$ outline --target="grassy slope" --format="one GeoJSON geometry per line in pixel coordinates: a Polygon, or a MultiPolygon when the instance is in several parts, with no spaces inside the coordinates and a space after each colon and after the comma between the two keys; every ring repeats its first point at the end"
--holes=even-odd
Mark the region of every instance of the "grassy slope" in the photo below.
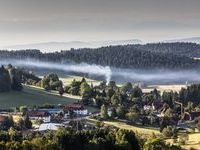
{"type": "MultiPolygon", "coordinates": [[[[62,97],[57,95],[46,92],[42,89],[38,89],[38,88],[24,86],[24,88],[22,92],[13,91],[5,93],[0,93],[0,108],[6,108],[19,106],[24,105],[30,106],[37,105],[41,105],[46,103],[58,105],[56,104],[62,104],[73,103],[78,101],[78,99],[66,97],[62,97]]],[[[91,111],[95,111],[95,109],[91,107],[89,107],[87,108],[91,111]]]]}
{"type": "MultiPolygon", "coordinates": [[[[112,126],[122,129],[129,130],[136,132],[140,134],[144,134],[145,136],[149,136],[153,134],[153,133],[157,135],[161,135],[160,134],[159,130],[155,129],[145,128],[144,126],[138,127],[140,126],[136,127],[138,126],[129,125],[123,122],[117,121],[103,121],[105,125],[112,126]]],[[[97,120],[89,118],[88,119],[88,120],[95,123],[96,121],[97,123],[97,120]]]]}
{"type": "Polygon", "coordinates": [[[104,123],[108,125],[114,126],[118,128],[129,130],[131,130],[140,134],[145,134],[143,135],[149,136],[153,134],[153,133],[157,135],[161,135],[160,134],[159,130],[153,129],[145,128],[141,126],[142,127],[131,126],[133,125],[128,125],[125,123],[119,122],[115,122],[105,121],[104,123]]]}

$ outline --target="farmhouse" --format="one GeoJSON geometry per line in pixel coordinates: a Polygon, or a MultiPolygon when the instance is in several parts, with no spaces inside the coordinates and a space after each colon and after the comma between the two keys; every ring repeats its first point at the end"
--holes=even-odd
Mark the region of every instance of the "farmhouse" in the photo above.
{"type": "Polygon", "coordinates": [[[85,106],[78,104],[68,104],[63,106],[65,107],[63,108],[65,113],[65,117],[67,117],[71,114],[69,113],[73,113],[77,115],[87,115],[88,114],[88,110],[83,107],[85,106]]]}
{"type": "Polygon", "coordinates": [[[1,114],[0,119],[0,126],[4,125],[8,118],[7,116],[2,116],[1,114]]]}
{"type": "Polygon", "coordinates": [[[27,111],[26,115],[32,120],[41,120],[45,123],[52,121],[51,120],[51,114],[47,111],[32,110],[31,111],[27,111]]]}
{"type": "Polygon", "coordinates": [[[38,109],[38,111],[45,111],[52,115],[58,115],[62,113],[63,115],[64,113],[63,109],[59,109],[55,108],[53,109],[38,109]]]}
{"type": "Polygon", "coordinates": [[[187,121],[191,121],[196,119],[199,118],[200,118],[200,112],[188,112],[190,113],[185,113],[183,120],[187,121]]]}
{"type": "Polygon", "coordinates": [[[143,109],[146,110],[157,111],[157,112],[163,107],[164,103],[160,101],[154,101],[154,102],[150,104],[144,105],[143,109]]]}

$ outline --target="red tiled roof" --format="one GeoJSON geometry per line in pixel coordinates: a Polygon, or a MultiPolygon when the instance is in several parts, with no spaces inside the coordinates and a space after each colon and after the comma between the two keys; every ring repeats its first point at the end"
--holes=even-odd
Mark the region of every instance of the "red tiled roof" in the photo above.
{"type": "Polygon", "coordinates": [[[0,123],[5,122],[7,118],[6,116],[0,116],[0,123]]]}
{"type": "Polygon", "coordinates": [[[46,117],[50,116],[50,113],[46,112],[48,111],[43,111],[31,110],[33,111],[29,111],[27,112],[27,116],[32,117],[46,117]]]}
{"type": "Polygon", "coordinates": [[[83,110],[84,109],[83,105],[77,104],[66,104],[68,105],[64,105],[64,109],[71,110],[83,110]]]}

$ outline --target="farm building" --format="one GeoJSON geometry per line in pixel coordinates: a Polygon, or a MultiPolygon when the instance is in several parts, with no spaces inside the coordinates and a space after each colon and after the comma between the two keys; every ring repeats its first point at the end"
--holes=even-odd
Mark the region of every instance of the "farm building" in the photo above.
{"type": "Polygon", "coordinates": [[[32,120],[41,120],[45,123],[52,121],[51,120],[51,114],[47,111],[32,110],[31,111],[27,111],[26,115],[32,120]]]}
{"type": "Polygon", "coordinates": [[[73,113],[77,115],[87,115],[88,114],[88,110],[83,107],[85,106],[78,104],[66,104],[68,105],[64,105],[63,110],[64,108],[65,116],[66,117],[67,117],[71,114],[69,113],[73,113]]]}
{"type": "Polygon", "coordinates": [[[62,113],[63,114],[64,113],[63,109],[59,109],[56,108],[52,109],[38,109],[38,111],[45,111],[51,114],[52,115],[58,115],[62,113]]]}
{"type": "Polygon", "coordinates": [[[6,116],[2,116],[1,114],[0,119],[0,127],[2,125],[7,121],[8,117],[6,116]]]}

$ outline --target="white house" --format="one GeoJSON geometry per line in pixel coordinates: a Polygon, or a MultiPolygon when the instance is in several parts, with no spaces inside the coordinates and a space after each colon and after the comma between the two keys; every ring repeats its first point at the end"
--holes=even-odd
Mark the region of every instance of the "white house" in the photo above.
{"type": "Polygon", "coordinates": [[[26,114],[30,119],[31,120],[41,120],[45,123],[46,123],[51,121],[51,114],[50,113],[46,111],[32,110],[31,111],[27,111],[27,114],[26,114]]]}
{"type": "Polygon", "coordinates": [[[84,116],[88,114],[88,110],[83,107],[83,105],[77,104],[67,104],[69,105],[65,105],[64,108],[65,114],[65,118],[67,118],[70,114],[71,113],[75,113],[73,114],[84,116]]]}

